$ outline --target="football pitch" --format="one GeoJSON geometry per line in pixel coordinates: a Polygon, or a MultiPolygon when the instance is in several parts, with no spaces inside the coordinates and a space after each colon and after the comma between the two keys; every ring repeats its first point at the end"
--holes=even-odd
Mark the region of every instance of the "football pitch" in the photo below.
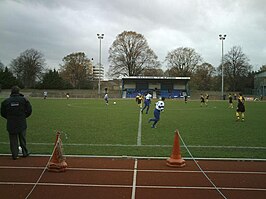
{"type": "MultiPolygon", "coordinates": [[[[177,128],[184,142],[180,141],[182,157],[190,157],[186,147],[188,148],[195,158],[236,158],[259,159],[266,159],[266,102],[260,102],[246,101],[246,113],[244,122],[235,122],[235,108],[228,108],[228,101],[209,101],[208,106],[200,107],[200,101],[190,101],[186,104],[181,100],[175,100],[167,99],[165,102],[165,111],[161,113],[161,119],[158,124],[156,129],[152,129],[148,119],[153,117],[153,110],[156,102],[153,98],[150,110],[148,114],[142,114],[134,99],[111,99],[107,107],[103,99],[43,99],[29,98],[33,108],[33,114],[28,120],[27,140],[29,148],[32,154],[51,154],[56,136],[56,132],[60,130],[64,149],[65,155],[108,156],[130,156],[153,157],[168,157],[171,155],[174,138],[174,133],[177,128]],[[112,103],[116,100],[116,104],[112,103]]],[[[0,123],[1,134],[0,139],[0,154],[10,154],[9,145],[8,134],[5,127],[6,123],[5,119],[1,118],[0,123]]],[[[233,105],[236,106],[236,100],[233,105]]]]}

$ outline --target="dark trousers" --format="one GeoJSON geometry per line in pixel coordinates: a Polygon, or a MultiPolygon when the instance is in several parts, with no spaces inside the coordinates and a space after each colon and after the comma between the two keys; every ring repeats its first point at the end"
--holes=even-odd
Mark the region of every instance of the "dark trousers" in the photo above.
{"type": "Polygon", "coordinates": [[[20,143],[20,145],[22,149],[23,156],[26,156],[28,154],[28,150],[26,146],[26,130],[23,131],[17,134],[13,133],[9,133],[10,146],[11,154],[12,152],[12,157],[14,158],[18,157],[19,149],[18,150],[19,145],[20,143]],[[18,145],[18,141],[19,139],[19,144],[18,145]]]}
{"type": "Polygon", "coordinates": [[[153,127],[155,127],[155,126],[160,119],[160,111],[156,109],[154,111],[154,118],[153,118],[149,120],[155,122],[153,123],[153,127]]]}
{"type": "Polygon", "coordinates": [[[142,112],[143,114],[143,112],[147,107],[146,113],[147,115],[150,107],[150,102],[149,101],[145,101],[144,104],[144,108],[143,106],[142,112]]]}

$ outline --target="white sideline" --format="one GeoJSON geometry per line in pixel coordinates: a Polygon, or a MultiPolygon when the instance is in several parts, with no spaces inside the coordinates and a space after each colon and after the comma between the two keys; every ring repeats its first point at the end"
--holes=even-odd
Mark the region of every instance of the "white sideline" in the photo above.
{"type": "Polygon", "coordinates": [[[141,146],[141,135],[142,131],[141,133],[142,121],[142,114],[140,109],[139,118],[138,132],[137,141],[137,146],[141,146]]]}
{"type": "MultiPolygon", "coordinates": [[[[92,144],[70,143],[65,143],[62,145],[67,146],[82,146],[86,147],[90,146],[95,147],[157,147],[168,148],[173,146],[171,145],[143,145],[131,144],[133,145],[127,144],[92,144]]],[[[262,147],[246,146],[218,146],[196,145],[187,145],[187,147],[192,148],[212,148],[231,149],[247,149],[262,150],[266,150],[266,147],[262,147]]],[[[29,145],[43,145],[52,146],[55,144],[53,143],[32,143],[30,142],[26,144],[29,145]]],[[[0,142],[0,144],[10,145],[9,144],[9,142],[0,142]]],[[[179,146],[182,148],[184,148],[183,144],[179,146]]],[[[140,134],[140,138],[141,139],[141,136],[140,134]]],[[[140,140],[140,142],[142,141],[140,140]]]]}

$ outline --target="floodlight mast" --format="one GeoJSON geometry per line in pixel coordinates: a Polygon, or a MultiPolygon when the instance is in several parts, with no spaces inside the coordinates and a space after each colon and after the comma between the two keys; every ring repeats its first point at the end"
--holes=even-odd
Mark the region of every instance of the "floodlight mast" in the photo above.
{"type": "Polygon", "coordinates": [[[101,69],[101,41],[104,37],[104,34],[99,34],[98,32],[97,36],[99,40],[99,64],[98,79],[98,92],[99,98],[101,93],[100,89],[100,85],[101,71],[100,73],[101,69]]]}
{"type": "Polygon", "coordinates": [[[221,44],[222,50],[222,58],[221,63],[222,61],[221,66],[221,76],[222,82],[221,91],[222,99],[224,99],[224,52],[223,41],[224,41],[226,37],[225,33],[224,35],[220,34],[219,36],[219,40],[220,39],[222,43],[221,42],[222,46],[221,44]]]}

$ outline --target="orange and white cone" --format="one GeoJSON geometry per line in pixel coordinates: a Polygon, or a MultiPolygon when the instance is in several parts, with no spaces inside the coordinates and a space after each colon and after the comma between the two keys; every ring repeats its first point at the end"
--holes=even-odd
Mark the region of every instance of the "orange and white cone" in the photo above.
{"type": "Polygon", "coordinates": [[[48,164],[48,171],[57,172],[62,172],[66,171],[67,165],[66,160],[65,162],[65,157],[63,155],[62,146],[62,142],[60,136],[60,132],[57,132],[55,144],[54,149],[50,162],[48,164]]]}
{"type": "Polygon", "coordinates": [[[179,167],[177,168],[184,167],[185,165],[185,161],[186,160],[182,159],[180,150],[179,137],[179,133],[177,129],[175,132],[174,142],[171,156],[167,160],[167,166],[172,167],[179,167]]]}

